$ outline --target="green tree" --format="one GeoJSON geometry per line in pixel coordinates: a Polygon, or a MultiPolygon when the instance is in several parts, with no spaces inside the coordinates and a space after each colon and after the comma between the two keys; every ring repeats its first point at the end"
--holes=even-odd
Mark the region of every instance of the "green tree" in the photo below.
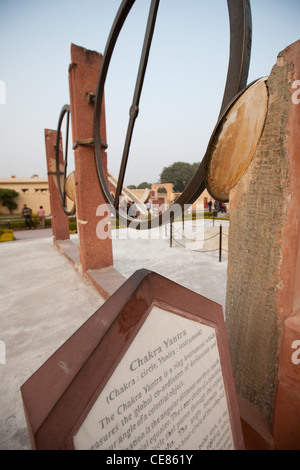
{"type": "Polygon", "coordinates": [[[137,189],[143,189],[150,188],[151,190],[151,185],[152,187],[151,183],[145,182],[140,183],[137,187],[137,189]]]}
{"type": "Polygon", "coordinates": [[[13,199],[17,197],[20,194],[14,190],[10,189],[0,188],[0,199],[2,203],[2,206],[7,207],[9,210],[11,215],[14,209],[17,209],[18,205],[13,199]]]}
{"type": "Polygon", "coordinates": [[[127,188],[131,190],[133,189],[133,190],[138,188],[134,185],[128,185],[127,188]]]}
{"type": "Polygon", "coordinates": [[[191,164],[186,162],[182,162],[178,161],[167,167],[164,167],[160,175],[160,183],[173,183],[174,192],[182,192],[191,179],[195,173],[200,163],[195,163],[191,164]]]}

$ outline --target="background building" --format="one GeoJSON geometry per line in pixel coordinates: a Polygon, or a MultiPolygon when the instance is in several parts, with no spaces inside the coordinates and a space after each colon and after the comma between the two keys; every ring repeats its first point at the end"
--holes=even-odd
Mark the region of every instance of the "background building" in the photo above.
{"type": "MultiPolygon", "coordinates": [[[[14,200],[18,205],[17,209],[13,210],[13,214],[21,214],[22,209],[24,204],[31,208],[32,212],[36,214],[40,206],[43,206],[47,217],[50,215],[50,201],[48,183],[48,178],[40,178],[36,175],[34,175],[30,178],[17,178],[14,174],[9,178],[0,178],[0,188],[11,189],[18,192],[18,196],[14,200]]],[[[7,207],[5,207],[0,204],[0,214],[2,215],[11,214],[7,207]]]]}
{"type": "MultiPolygon", "coordinates": [[[[14,200],[18,205],[17,209],[13,210],[13,214],[20,215],[24,204],[31,208],[34,214],[36,214],[40,206],[43,206],[47,217],[51,215],[50,204],[50,196],[48,182],[48,178],[39,178],[36,174],[29,178],[19,178],[13,175],[9,178],[0,178],[0,188],[11,189],[16,191],[19,195],[14,200]]],[[[173,184],[168,183],[166,184],[160,184],[152,185],[151,189],[137,190],[131,190],[124,188],[122,195],[129,201],[134,200],[138,206],[142,215],[146,215],[145,205],[148,200],[151,204],[151,206],[162,207],[162,210],[177,200],[181,193],[173,193],[173,184]]],[[[191,210],[203,210],[207,209],[207,204],[211,198],[207,190],[205,190],[194,203],[191,210]]],[[[109,174],[109,186],[114,197],[115,188],[117,183],[115,178],[109,174]]],[[[6,215],[10,214],[8,208],[0,205],[0,215],[6,215]]]]}

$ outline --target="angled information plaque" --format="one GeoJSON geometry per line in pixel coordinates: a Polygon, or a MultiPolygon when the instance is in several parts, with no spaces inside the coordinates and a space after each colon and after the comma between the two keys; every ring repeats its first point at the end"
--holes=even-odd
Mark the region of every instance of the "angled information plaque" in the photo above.
{"type": "MultiPolygon", "coordinates": [[[[76,365],[76,349],[73,366],[75,371],[70,382],[54,400],[45,419],[37,431],[31,430],[35,448],[118,450],[160,450],[243,449],[243,440],[223,317],[221,306],[157,274],[144,270],[139,270],[94,314],[99,320],[106,317],[107,307],[111,313],[111,320],[99,337],[83,363],[76,365]]],[[[21,388],[28,421],[30,424],[30,380],[21,388]]],[[[89,319],[79,330],[88,344],[89,330],[93,324],[89,319]]],[[[68,348],[68,341],[56,353],[56,363],[68,348]]],[[[41,367],[51,370],[52,357],[41,367]]],[[[38,382],[39,371],[36,371],[35,387],[38,382]]]]}

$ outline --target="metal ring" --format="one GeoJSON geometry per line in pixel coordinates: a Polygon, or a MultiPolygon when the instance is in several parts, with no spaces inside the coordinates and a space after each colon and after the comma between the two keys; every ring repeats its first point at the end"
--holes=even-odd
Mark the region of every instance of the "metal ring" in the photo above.
{"type": "MultiPolygon", "coordinates": [[[[171,220],[181,213],[181,208],[186,204],[192,204],[201,194],[205,188],[206,158],[204,157],[192,179],[176,202],[175,206],[170,208],[162,214],[149,220],[135,220],[120,212],[118,199],[121,194],[134,124],[138,114],[138,106],[148,59],[159,4],[159,0],[152,0],[151,3],[138,75],[132,108],[137,111],[131,114],[126,137],[115,198],[111,196],[105,177],[104,169],[102,163],[100,130],[101,114],[101,106],[104,95],[104,87],[109,66],[113,51],[120,32],[135,0],[123,0],[113,23],[103,56],[97,87],[94,110],[94,129],[95,159],[99,182],[105,201],[115,208],[117,218],[128,226],[138,229],[146,229],[159,226],[166,220],[171,220]]],[[[219,119],[227,107],[237,94],[246,86],[250,61],[252,34],[252,26],[250,0],[227,0],[230,23],[230,56],[227,77],[219,119]]]]}
{"type": "Polygon", "coordinates": [[[74,202],[73,209],[68,210],[66,203],[66,196],[65,187],[67,168],[68,143],[69,127],[70,105],[64,105],[60,113],[57,129],[55,150],[56,152],[56,172],[57,184],[59,195],[60,201],[63,209],[66,215],[74,215],[76,210],[76,206],[74,202]],[[60,169],[59,155],[60,151],[60,142],[61,128],[63,120],[67,113],[66,137],[65,142],[65,153],[63,161],[64,169],[63,173],[60,169]],[[61,177],[63,174],[63,190],[61,183],[61,177]]]}

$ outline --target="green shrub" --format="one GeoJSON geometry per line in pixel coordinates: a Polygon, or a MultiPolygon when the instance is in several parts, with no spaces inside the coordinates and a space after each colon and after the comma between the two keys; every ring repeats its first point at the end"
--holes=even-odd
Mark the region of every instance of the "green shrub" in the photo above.
{"type": "Polygon", "coordinates": [[[72,221],[72,219],[70,219],[69,224],[69,230],[74,233],[77,233],[77,227],[76,218],[75,221],[72,221]]]}

